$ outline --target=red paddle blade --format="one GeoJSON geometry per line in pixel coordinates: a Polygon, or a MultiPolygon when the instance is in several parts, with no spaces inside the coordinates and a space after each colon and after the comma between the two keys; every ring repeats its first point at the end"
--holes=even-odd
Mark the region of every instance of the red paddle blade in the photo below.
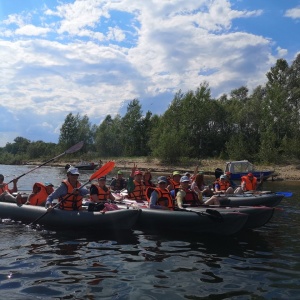
{"type": "Polygon", "coordinates": [[[94,179],[99,178],[106,175],[107,174],[115,167],[115,162],[111,161],[108,162],[101,167],[101,168],[91,175],[90,179],[89,179],[90,181],[94,179]]]}

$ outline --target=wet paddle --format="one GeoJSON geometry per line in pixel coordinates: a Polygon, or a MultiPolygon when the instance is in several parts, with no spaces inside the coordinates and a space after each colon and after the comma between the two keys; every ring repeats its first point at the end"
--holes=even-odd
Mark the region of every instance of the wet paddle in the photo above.
{"type": "MultiPolygon", "coordinates": [[[[110,161],[105,164],[99,169],[91,175],[88,181],[81,185],[78,189],[79,190],[85,186],[93,180],[104,176],[108,173],[114,168],[115,164],[115,162],[110,161]]],[[[53,206],[51,210],[48,211],[48,210],[42,215],[30,223],[28,226],[31,226],[36,223],[42,218],[55,208],[62,202],[60,200],[58,203],[53,206]]],[[[64,200],[66,200],[65,198],[64,200]]]]}
{"type": "Polygon", "coordinates": [[[43,166],[56,159],[66,154],[74,153],[75,152],[79,151],[82,147],[84,143],[83,141],[82,141],[74,145],[67,150],[61,154],[53,158],[38,166],[23,174],[8,182],[7,184],[9,184],[15,180],[15,179],[19,179],[24,176],[43,166]]]}

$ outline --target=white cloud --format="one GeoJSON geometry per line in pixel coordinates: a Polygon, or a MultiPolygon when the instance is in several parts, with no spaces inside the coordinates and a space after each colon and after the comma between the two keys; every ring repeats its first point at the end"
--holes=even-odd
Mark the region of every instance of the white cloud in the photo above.
{"type": "MultiPolygon", "coordinates": [[[[167,108],[161,106],[161,97],[172,100],[174,93],[180,89],[184,91],[197,88],[202,81],[209,82],[214,97],[244,85],[251,88],[263,83],[266,72],[275,61],[271,53],[272,41],[266,38],[232,28],[232,21],[238,18],[255,18],[262,15],[262,10],[233,10],[229,1],[223,0],[210,1],[206,0],[151,0],[146,1],[134,0],[113,1],[97,0],[81,0],[70,3],[60,3],[55,7],[47,8],[36,22],[34,11],[30,14],[11,15],[2,23],[1,34],[7,38],[0,41],[0,58],[0,68],[5,76],[1,79],[0,92],[3,105],[22,121],[26,119],[27,133],[34,136],[36,132],[43,129],[51,139],[59,134],[59,129],[68,112],[79,113],[99,122],[108,114],[116,115],[126,102],[138,97],[142,103],[152,98],[153,110],[158,107],[162,112],[167,108]],[[25,118],[26,114],[31,114],[32,118],[25,118]],[[127,21],[122,23],[122,17],[127,21]],[[36,23],[31,22],[34,18],[36,23]]],[[[278,55],[283,56],[286,50],[277,47],[278,55]]]]}
{"type": "Polygon", "coordinates": [[[286,11],[285,14],[286,17],[289,17],[293,19],[300,19],[300,7],[295,7],[297,8],[293,8],[286,11]]]}
{"type": "Polygon", "coordinates": [[[30,24],[28,25],[23,26],[15,31],[16,34],[19,35],[35,36],[44,35],[49,32],[50,32],[50,29],[48,28],[38,27],[30,24]]]}

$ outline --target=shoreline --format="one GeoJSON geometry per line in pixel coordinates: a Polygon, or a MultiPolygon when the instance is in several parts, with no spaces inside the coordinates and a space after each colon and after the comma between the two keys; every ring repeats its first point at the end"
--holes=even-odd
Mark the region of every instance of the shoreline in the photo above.
{"type": "MultiPolygon", "coordinates": [[[[141,171],[149,170],[154,173],[158,173],[162,174],[167,175],[171,174],[174,170],[180,171],[182,173],[188,172],[193,173],[197,163],[198,163],[199,167],[199,171],[203,171],[205,175],[214,176],[214,172],[216,168],[224,169],[226,161],[225,160],[211,159],[207,159],[199,161],[195,163],[191,161],[191,163],[179,164],[172,165],[161,164],[158,159],[152,158],[122,158],[118,159],[103,159],[102,162],[103,164],[111,160],[115,161],[116,165],[113,171],[114,174],[117,170],[121,170],[129,172],[135,163],[141,171]]],[[[256,166],[256,170],[274,170],[275,172],[273,177],[267,180],[280,181],[286,180],[293,181],[300,181],[300,163],[296,163],[292,163],[283,165],[271,165],[273,166],[264,165],[256,166]]],[[[53,162],[47,165],[49,166],[60,167],[64,167],[68,164],[74,165],[78,163],[78,161],[60,161],[58,162],[53,162]]],[[[42,162],[33,161],[28,163],[28,165],[40,165],[44,163],[42,162]]]]}

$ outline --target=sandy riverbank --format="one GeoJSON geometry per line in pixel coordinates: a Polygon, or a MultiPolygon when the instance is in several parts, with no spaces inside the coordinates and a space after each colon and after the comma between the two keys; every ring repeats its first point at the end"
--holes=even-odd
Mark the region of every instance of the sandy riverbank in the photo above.
{"type": "MultiPolygon", "coordinates": [[[[135,163],[139,169],[144,170],[149,169],[153,172],[162,173],[168,175],[172,173],[172,171],[177,170],[183,173],[188,171],[189,172],[193,172],[198,162],[199,165],[199,170],[203,170],[205,174],[209,174],[213,175],[216,168],[224,169],[226,161],[222,160],[212,159],[205,159],[197,162],[197,161],[186,162],[185,164],[175,165],[170,166],[162,164],[157,159],[141,158],[123,158],[119,159],[113,159],[116,163],[115,171],[121,169],[125,171],[130,171],[135,163]]],[[[282,165],[265,165],[255,166],[260,170],[275,170],[274,180],[300,180],[300,162],[293,163],[282,165]]],[[[56,162],[51,164],[52,165],[64,167],[67,163],[75,165],[76,163],[75,161],[56,162]]],[[[42,164],[41,162],[35,162],[31,164],[37,165],[42,164]]],[[[104,163],[108,161],[103,159],[102,162],[104,163]]]]}

